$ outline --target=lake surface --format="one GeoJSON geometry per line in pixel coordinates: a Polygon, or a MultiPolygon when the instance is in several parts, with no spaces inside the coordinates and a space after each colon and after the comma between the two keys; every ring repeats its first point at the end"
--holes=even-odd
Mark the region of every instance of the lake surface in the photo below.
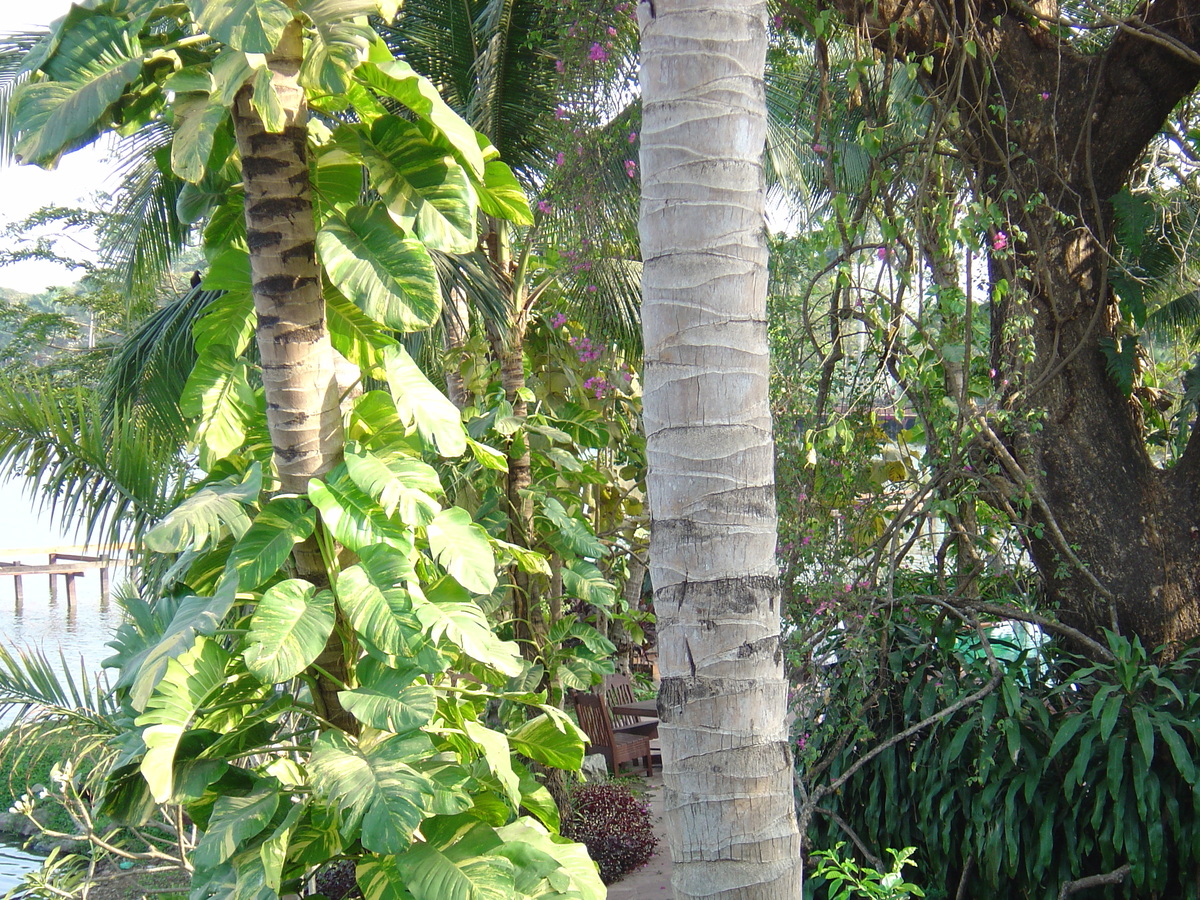
{"type": "MultiPolygon", "coordinates": [[[[89,569],[76,579],[76,603],[68,606],[63,576],[57,576],[57,599],[52,601],[48,576],[23,576],[23,603],[16,605],[14,577],[0,575],[0,640],[10,649],[42,649],[56,669],[61,669],[60,653],[76,679],[83,672],[90,681],[101,671],[100,662],[113,652],[104,646],[120,623],[122,615],[118,604],[101,602],[100,569],[89,569]]],[[[83,537],[56,527],[48,515],[39,515],[19,482],[0,483],[0,561],[45,565],[50,549],[79,545],[83,537]]],[[[0,896],[19,883],[23,874],[39,867],[42,857],[0,841],[0,896]]],[[[111,584],[115,588],[124,576],[119,567],[111,570],[111,584]]]]}

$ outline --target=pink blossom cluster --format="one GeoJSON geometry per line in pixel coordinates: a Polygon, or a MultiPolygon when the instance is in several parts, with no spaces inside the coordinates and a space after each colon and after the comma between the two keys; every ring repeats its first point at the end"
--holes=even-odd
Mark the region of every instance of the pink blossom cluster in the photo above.
{"type": "Polygon", "coordinates": [[[637,163],[633,160],[626,160],[624,164],[626,173],[629,178],[633,179],[636,175],[637,163]]]}
{"type": "Polygon", "coordinates": [[[573,337],[568,340],[569,345],[577,352],[578,359],[580,363],[587,363],[597,360],[600,356],[600,348],[593,345],[590,339],[586,336],[573,337]]]}
{"type": "Polygon", "coordinates": [[[565,325],[568,320],[567,314],[560,312],[551,317],[550,324],[553,329],[558,329],[565,325]]]}
{"type": "Polygon", "coordinates": [[[997,231],[992,240],[991,246],[994,251],[1001,251],[1007,248],[1008,244],[1008,238],[1005,232],[1001,231],[997,231]]]}
{"type": "Polygon", "coordinates": [[[593,392],[596,399],[602,399],[606,393],[613,390],[613,386],[603,377],[598,375],[588,378],[584,383],[584,389],[593,392]]]}

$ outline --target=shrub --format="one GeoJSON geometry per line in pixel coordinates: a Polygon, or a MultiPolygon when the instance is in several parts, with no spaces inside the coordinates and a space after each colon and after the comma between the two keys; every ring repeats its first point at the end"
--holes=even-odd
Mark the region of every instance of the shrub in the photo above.
{"type": "Polygon", "coordinates": [[[585,783],[574,788],[571,793],[571,812],[562,830],[563,835],[584,844],[590,856],[598,864],[602,882],[609,884],[649,861],[657,844],[648,807],[627,786],[613,783],[585,783]]]}

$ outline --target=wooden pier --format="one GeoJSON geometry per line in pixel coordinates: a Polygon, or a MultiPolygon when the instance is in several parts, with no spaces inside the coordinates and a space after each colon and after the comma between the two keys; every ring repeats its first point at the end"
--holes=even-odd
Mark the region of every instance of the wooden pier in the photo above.
{"type": "Polygon", "coordinates": [[[110,599],[110,570],[115,565],[119,565],[122,560],[115,560],[110,554],[86,555],[75,551],[85,548],[71,548],[0,551],[0,555],[15,556],[46,555],[49,562],[44,565],[0,560],[0,577],[11,576],[14,583],[15,603],[19,611],[24,601],[24,591],[23,576],[48,575],[50,598],[52,603],[57,601],[59,575],[64,579],[67,606],[74,608],[77,602],[76,579],[89,570],[99,569],[100,575],[101,605],[107,606],[110,599]]]}

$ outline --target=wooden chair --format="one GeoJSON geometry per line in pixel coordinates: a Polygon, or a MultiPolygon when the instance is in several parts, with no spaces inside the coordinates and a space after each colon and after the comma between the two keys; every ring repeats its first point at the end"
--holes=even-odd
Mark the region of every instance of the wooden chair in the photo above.
{"type": "MultiPolygon", "coordinates": [[[[617,705],[633,703],[635,699],[632,689],[632,682],[628,676],[617,674],[604,676],[602,684],[599,689],[609,709],[617,705]]],[[[652,739],[658,738],[658,718],[643,718],[635,716],[613,714],[612,719],[615,732],[622,733],[643,734],[652,739]]]]}
{"type": "Polygon", "coordinates": [[[580,727],[589,737],[593,750],[604,755],[613,774],[618,774],[622,763],[645,758],[647,776],[654,775],[649,735],[620,732],[615,732],[609,708],[602,694],[576,693],[574,700],[580,727]]]}

